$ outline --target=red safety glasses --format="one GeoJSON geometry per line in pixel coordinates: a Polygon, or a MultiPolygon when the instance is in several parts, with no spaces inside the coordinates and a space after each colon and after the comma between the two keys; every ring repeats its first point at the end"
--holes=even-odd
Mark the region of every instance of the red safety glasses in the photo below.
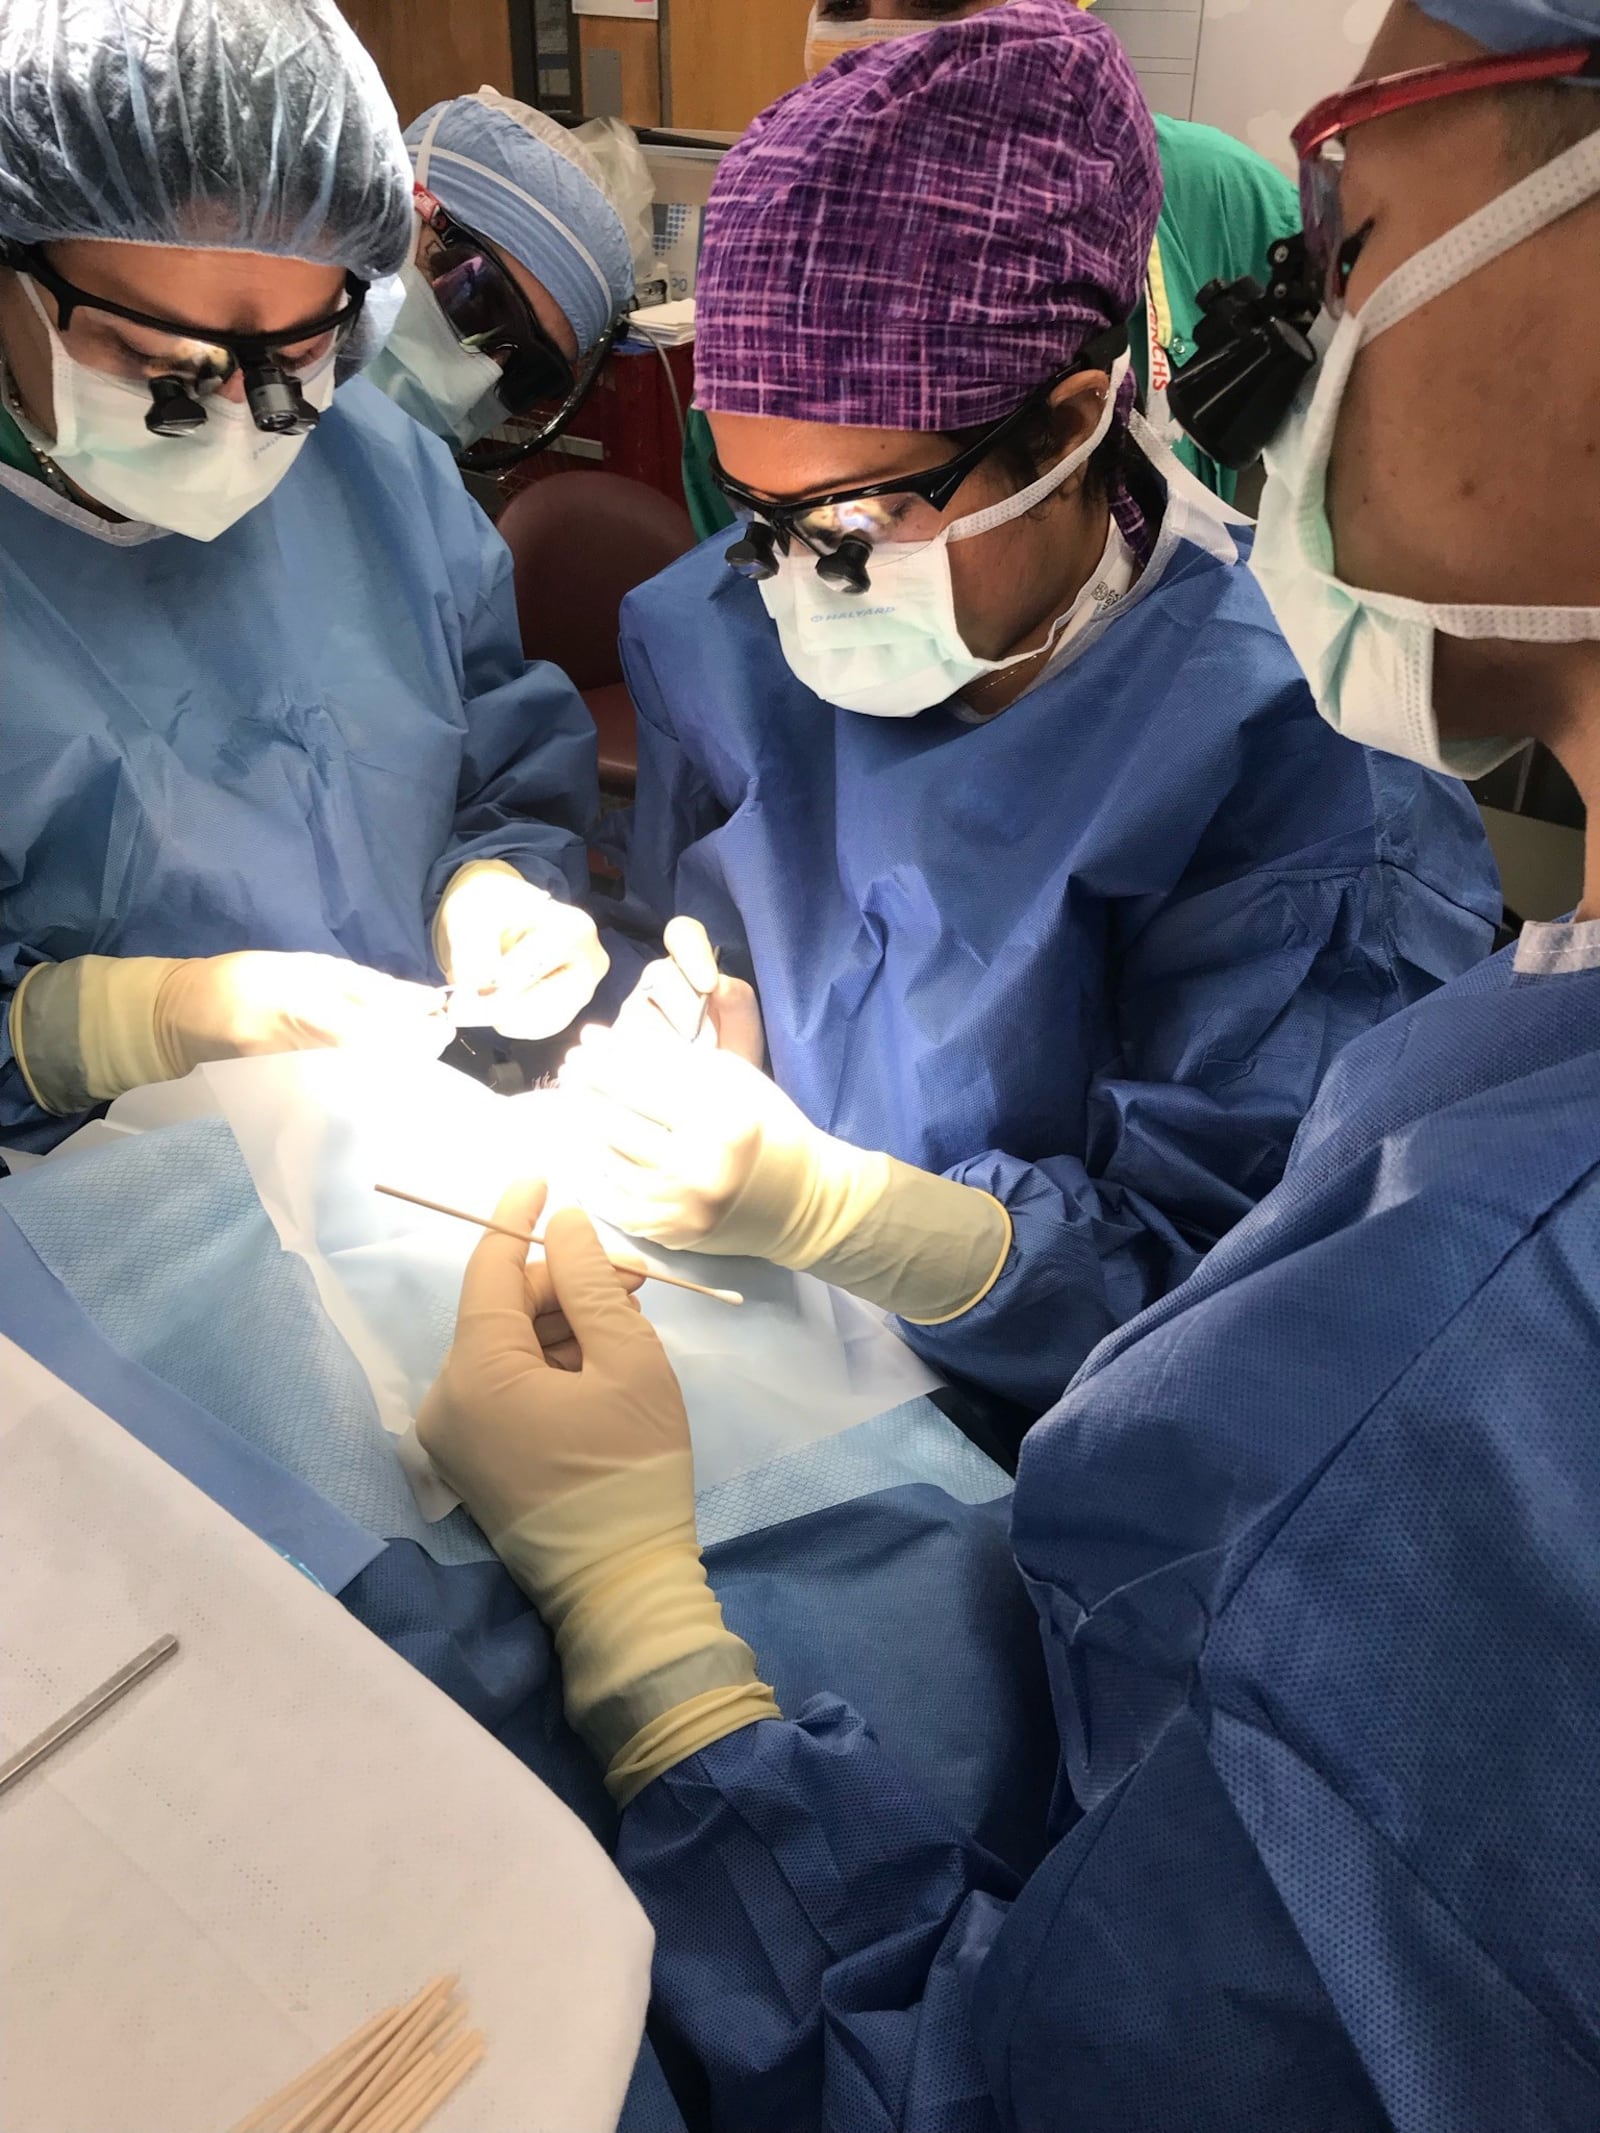
{"type": "Polygon", "coordinates": [[[1321,278],[1325,303],[1335,315],[1343,310],[1346,287],[1367,231],[1346,232],[1341,196],[1346,136],[1356,127],[1410,108],[1472,92],[1561,81],[1600,91],[1600,45],[1575,44],[1563,47],[1438,64],[1359,83],[1318,102],[1294,130],[1292,140],[1299,161],[1301,206],[1308,253],[1321,278]]]}

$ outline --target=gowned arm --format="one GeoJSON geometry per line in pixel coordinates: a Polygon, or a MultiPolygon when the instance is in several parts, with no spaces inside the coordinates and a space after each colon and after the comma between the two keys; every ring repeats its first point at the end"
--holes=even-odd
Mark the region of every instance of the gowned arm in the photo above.
{"type": "Polygon", "coordinates": [[[990,2133],[1000,2125],[973,2029],[971,1991],[1017,1889],[1013,1876],[933,1811],[845,1704],[817,1698],[794,1722],[765,1722],[730,1735],[659,1777],[625,1810],[617,1860],[657,1928],[656,2017],[704,2071],[718,2129],[765,2127],[816,2133],[990,2133]]]}
{"type": "Polygon", "coordinates": [[[450,880],[468,862],[504,861],[535,886],[576,902],[588,892],[587,845],[598,815],[595,727],[579,693],[555,666],[523,659],[508,551],[485,520],[480,596],[462,628],[462,703],[464,737],[452,834],[429,875],[425,899],[429,920],[450,880]]]}
{"type": "Polygon", "coordinates": [[[1163,906],[1115,943],[1117,1050],[1091,1079],[1085,1107],[1085,1151],[1025,1162],[1001,1150],[981,1151],[946,1174],[999,1200],[1011,1217],[1014,1247],[998,1280],[972,1311],[940,1328],[903,1327],[906,1336],[930,1361],[1041,1412],[1058,1397],[1096,1344],[1188,1278],[1204,1255],[1280,1181],[1297,1130],[1334,1058],[1351,1041],[1481,952],[1488,938],[1483,920],[1430,884],[1375,859],[1362,867],[1296,866],[1293,853],[1270,867],[1229,878],[1163,906]]]}

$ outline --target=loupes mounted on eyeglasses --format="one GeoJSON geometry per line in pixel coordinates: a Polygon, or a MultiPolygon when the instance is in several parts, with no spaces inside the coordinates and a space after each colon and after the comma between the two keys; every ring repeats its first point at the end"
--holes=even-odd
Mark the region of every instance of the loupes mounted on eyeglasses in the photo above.
{"type": "Polygon", "coordinates": [[[27,276],[55,300],[58,330],[66,336],[77,313],[89,311],[168,338],[171,351],[149,351],[145,381],[152,399],[144,424],[154,435],[178,438],[197,434],[206,424],[205,393],[240,372],[249,409],[257,429],[273,435],[304,435],[316,426],[319,414],[300,389],[304,378],[324,365],[350,337],[363,312],[369,285],[351,273],[345,276],[346,301],[336,310],[267,335],[204,327],[138,310],[84,289],[57,272],[37,245],[0,247],[0,262],[27,276]],[[171,362],[171,370],[160,370],[163,359],[171,362]]]}

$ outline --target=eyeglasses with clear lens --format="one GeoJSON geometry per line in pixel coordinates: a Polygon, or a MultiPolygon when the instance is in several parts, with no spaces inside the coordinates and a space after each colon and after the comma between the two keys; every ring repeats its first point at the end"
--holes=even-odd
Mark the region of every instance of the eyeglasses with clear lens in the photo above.
{"type": "Polygon", "coordinates": [[[299,387],[322,370],[354,332],[363,312],[369,284],[348,271],[344,275],[345,302],[336,310],[271,333],[207,328],[140,310],[78,286],[56,270],[41,246],[0,243],[0,263],[32,280],[55,300],[56,330],[75,361],[151,394],[145,426],[157,436],[194,438],[206,429],[208,400],[238,373],[254,425],[266,435],[306,435],[318,422],[319,414],[299,387]]]}
{"type": "Polygon", "coordinates": [[[135,309],[80,287],[58,272],[39,247],[14,247],[4,263],[29,276],[55,300],[58,332],[75,359],[92,368],[142,384],[157,376],[176,375],[197,388],[225,382],[238,369],[269,364],[289,378],[302,379],[318,371],[350,335],[362,314],[368,285],[352,275],[345,275],[346,300],[337,310],[286,329],[280,334],[261,334],[196,326],[135,309]]]}
{"type": "MultiPolygon", "coordinates": [[[[62,338],[73,359],[88,368],[134,385],[147,385],[154,377],[179,375],[203,398],[231,378],[238,365],[234,351],[223,344],[181,335],[165,335],[119,322],[114,315],[79,306],[62,338]]],[[[273,362],[288,376],[300,381],[320,371],[338,344],[335,334],[326,332],[291,347],[273,350],[273,362]]]]}
{"type": "Polygon", "coordinates": [[[1065,378],[1087,370],[1112,368],[1128,347],[1126,328],[1114,328],[1087,343],[1077,359],[1046,380],[1007,414],[983,430],[963,451],[929,469],[876,482],[787,498],[769,497],[735,480],[712,458],[712,478],[746,522],[745,534],[729,553],[730,564],[744,574],[763,579],[775,570],[774,555],[787,555],[796,541],[823,561],[847,551],[857,572],[868,553],[891,544],[922,545],[938,537],[947,508],[968,476],[1010,438],[1065,378]]]}
{"type": "Polygon", "coordinates": [[[822,557],[836,552],[847,538],[862,541],[873,548],[891,544],[924,544],[938,535],[943,514],[923,496],[908,490],[798,513],[788,520],[789,530],[813,553],[822,557]]]}

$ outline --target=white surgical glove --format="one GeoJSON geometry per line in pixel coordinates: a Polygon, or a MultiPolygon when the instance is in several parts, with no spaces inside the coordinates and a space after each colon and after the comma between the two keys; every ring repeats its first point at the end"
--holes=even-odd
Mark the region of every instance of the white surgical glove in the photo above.
{"type": "Polygon", "coordinates": [[[441,990],[411,983],[337,957],[313,953],[248,951],[202,959],[84,957],[31,969],[13,997],[9,1022],[13,1052],[40,1107],[64,1117],[148,1083],[179,1078],[203,1062],[317,1048],[369,1045],[383,1055],[436,1058],[453,1036],[441,990]]]}
{"type": "Polygon", "coordinates": [[[707,1047],[727,1050],[759,1067],[766,1061],[765,1037],[758,1000],[751,985],[720,973],[706,929],[696,920],[681,915],[668,923],[663,937],[668,956],[647,965],[612,1026],[626,1034],[659,1035],[666,1031],[707,1047]]]}
{"type": "Polygon", "coordinates": [[[588,1004],[610,965],[592,918],[528,882],[509,864],[497,860],[470,862],[453,877],[441,901],[434,925],[434,946],[440,965],[456,993],[454,1019],[465,1026],[491,1026],[507,1037],[532,1039],[552,1036],[569,1026],[588,1004]]]}
{"type": "Polygon", "coordinates": [[[988,1295],[1009,1254],[1012,1232],[1008,1212],[989,1195],[821,1133],[768,1077],[731,1053],[694,1048],[666,1039],[590,1029],[562,1066],[561,1087],[571,1095],[582,1196],[589,1211],[629,1233],[677,1248],[759,1257],[797,1271],[808,1271],[914,1323],[935,1324],[960,1316],[988,1295]]]}
{"type": "MultiPolygon", "coordinates": [[[[624,1803],[659,1773],[743,1725],[781,1715],[748,1647],[727,1629],[705,1574],[695,1530],[693,1461],[682,1395],[659,1338],[626,1293],[585,1216],[568,1210],[547,1224],[545,1266],[531,1267],[520,1239],[491,1233],[479,1244],[467,1269],[454,1345],[416,1420],[419,1440],[534,1602],[556,1639],[568,1717],[604,1767],[609,1788],[624,1803]],[[556,1369],[547,1347],[552,1326],[564,1337],[568,1366],[556,1369]]],[[[495,1219],[511,1230],[530,1230],[545,1199],[542,1184],[507,1194],[495,1219]]]]}

